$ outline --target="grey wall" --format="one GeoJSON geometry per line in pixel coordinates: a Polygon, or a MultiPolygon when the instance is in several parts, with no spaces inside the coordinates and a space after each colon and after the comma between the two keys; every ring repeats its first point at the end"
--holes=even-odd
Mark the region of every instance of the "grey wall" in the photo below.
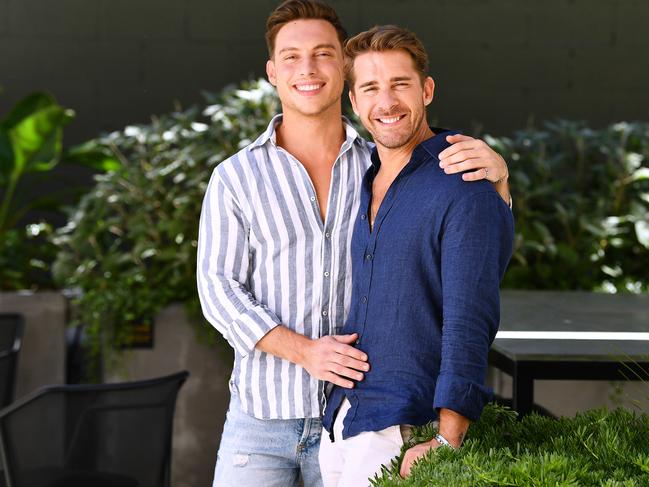
{"type": "MultiPolygon", "coordinates": [[[[416,31],[428,47],[437,88],[432,114],[443,125],[471,130],[478,123],[491,133],[501,134],[526,125],[530,115],[537,120],[559,117],[587,120],[596,127],[616,120],[649,119],[649,35],[649,3],[645,0],[391,0],[332,0],[349,31],[353,33],[377,23],[398,23],[416,31]]],[[[171,110],[175,99],[185,105],[200,99],[200,90],[216,91],[228,83],[253,75],[262,76],[266,57],[263,37],[265,18],[277,1],[267,0],[0,0],[0,83],[5,92],[0,98],[0,113],[31,90],[48,89],[63,103],[77,110],[78,118],[68,130],[68,142],[75,142],[129,123],[147,121],[150,115],[171,110]]]]}
{"type": "Polygon", "coordinates": [[[24,327],[22,345],[18,360],[18,368],[15,392],[15,399],[20,398],[44,386],[65,383],[66,373],[66,355],[65,328],[69,320],[68,311],[68,300],[59,292],[44,292],[32,293],[24,290],[23,292],[0,292],[0,312],[21,314],[24,319],[24,327]]]}

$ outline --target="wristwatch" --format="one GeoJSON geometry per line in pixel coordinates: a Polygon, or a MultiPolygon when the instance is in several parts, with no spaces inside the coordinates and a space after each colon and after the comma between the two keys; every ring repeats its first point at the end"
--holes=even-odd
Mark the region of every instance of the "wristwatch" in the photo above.
{"type": "Polygon", "coordinates": [[[434,439],[442,446],[450,447],[451,449],[455,449],[445,437],[438,433],[435,437],[434,439]]]}

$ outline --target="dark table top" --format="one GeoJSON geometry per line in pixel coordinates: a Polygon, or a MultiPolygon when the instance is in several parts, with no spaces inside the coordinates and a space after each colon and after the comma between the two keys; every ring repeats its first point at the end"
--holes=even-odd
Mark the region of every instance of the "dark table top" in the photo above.
{"type": "Polygon", "coordinates": [[[492,346],[492,350],[516,361],[526,360],[553,361],[649,362],[649,295],[605,294],[586,292],[541,291],[501,291],[501,313],[500,330],[492,346]]]}

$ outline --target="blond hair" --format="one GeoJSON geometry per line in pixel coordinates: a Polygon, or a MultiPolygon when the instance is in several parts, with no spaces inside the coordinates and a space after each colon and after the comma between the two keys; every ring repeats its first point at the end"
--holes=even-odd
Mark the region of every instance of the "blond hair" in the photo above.
{"type": "Polygon", "coordinates": [[[415,69],[419,73],[422,83],[428,74],[428,57],[423,45],[414,33],[407,29],[394,25],[381,25],[360,33],[346,41],[344,46],[345,64],[345,77],[349,83],[351,89],[353,89],[354,81],[354,74],[353,70],[355,57],[367,52],[379,52],[391,50],[403,50],[412,58],[415,69]]]}

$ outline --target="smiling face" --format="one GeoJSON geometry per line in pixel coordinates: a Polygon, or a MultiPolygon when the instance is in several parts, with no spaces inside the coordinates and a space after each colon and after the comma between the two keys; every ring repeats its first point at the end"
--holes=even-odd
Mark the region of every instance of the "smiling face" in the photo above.
{"type": "Polygon", "coordinates": [[[377,144],[389,149],[396,149],[411,144],[416,145],[427,129],[426,114],[426,106],[432,101],[434,89],[434,80],[427,76],[423,81],[419,73],[415,68],[412,57],[403,49],[380,51],[368,51],[357,56],[353,61],[353,85],[349,95],[355,112],[360,118],[362,123],[371,134],[377,144]]]}
{"type": "Polygon", "coordinates": [[[279,31],[275,39],[273,56],[267,63],[267,73],[269,81],[277,88],[284,114],[293,113],[305,116],[318,116],[329,110],[340,110],[340,101],[344,84],[342,47],[337,33],[333,25],[326,21],[314,19],[301,19],[285,24],[279,31]]]}

